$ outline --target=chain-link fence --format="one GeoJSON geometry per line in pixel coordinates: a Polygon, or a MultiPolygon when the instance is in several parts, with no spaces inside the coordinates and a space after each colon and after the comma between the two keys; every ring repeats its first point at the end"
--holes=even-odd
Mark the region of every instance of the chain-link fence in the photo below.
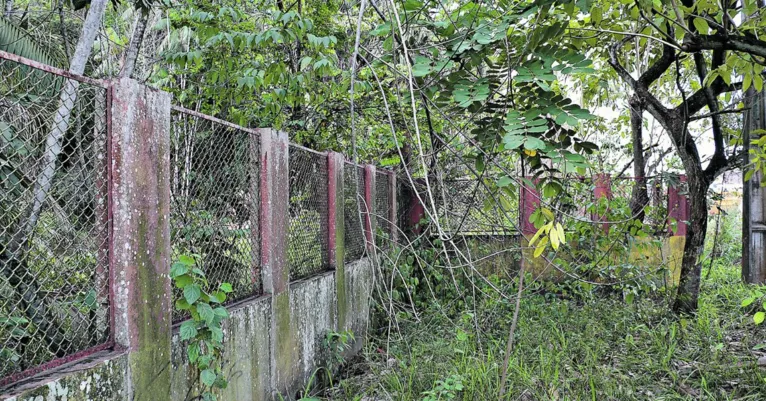
{"type": "Polygon", "coordinates": [[[329,266],[328,245],[328,186],[327,155],[291,144],[289,150],[289,212],[290,216],[287,243],[287,263],[289,270],[289,277],[291,281],[307,277],[326,270],[329,266]]]}
{"type": "MultiPolygon", "coordinates": [[[[253,296],[261,293],[259,238],[260,170],[260,137],[258,133],[181,108],[174,108],[171,117],[171,235],[172,255],[174,262],[181,255],[195,255],[210,284],[215,287],[224,282],[232,284],[233,290],[227,302],[231,302],[253,296]]],[[[182,319],[186,315],[175,311],[174,320],[182,319]]]]}
{"type": "Polygon", "coordinates": [[[351,163],[344,163],[344,170],[344,246],[345,250],[344,257],[344,261],[348,263],[356,260],[362,257],[365,251],[365,236],[362,223],[360,211],[364,211],[364,205],[359,203],[363,201],[364,187],[364,169],[351,163]]]}
{"type": "Polygon", "coordinates": [[[376,239],[377,245],[385,248],[390,245],[392,225],[391,218],[391,206],[392,208],[390,183],[391,177],[388,172],[382,171],[377,171],[375,182],[375,212],[377,229],[376,239]]]}
{"type": "Polygon", "coordinates": [[[473,179],[453,180],[444,182],[440,205],[439,210],[439,218],[443,229],[451,233],[455,233],[479,235],[496,235],[515,234],[518,227],[518,195],[493,186],[489,183],[473,179]]]}
{"type": "Polygon", "coordinates": [[[0,387],[11,382],[110,344],[109,263],[109,226],[107,117],[107,90],[100,82],[74,76],[45,66],[33,67],[31,63],[3,53],[0,60],[0,387]]]}

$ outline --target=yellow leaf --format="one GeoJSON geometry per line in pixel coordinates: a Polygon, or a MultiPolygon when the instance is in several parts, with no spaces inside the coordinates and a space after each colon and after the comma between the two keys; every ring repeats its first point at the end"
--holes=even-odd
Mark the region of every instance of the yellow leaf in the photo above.
{"type": "Polygon", "coordinates": [[[562,244],[565,244],[566,242],[565,232],[563,226],[562,227],[561,223],[557,223],[557,226],[556,226],[558,233],[559,238],[562,244]]]}
{"type": "Polygon", "coordinates": [[[540,241],[535,250],[533,256],[534,258],[538,258],[544,251],[548,242],[548,238],[547,237],[543,237],[540,241]]]}
{"type": "Polygon", "coordinates": [[[554,229],[555,230],[550,230],[549,234],[549,238],[552,246],[554,250],[558,250],[559,246],[559,244],[558,231],[554,229]]]}
{"type": "Polygon", "coordinates": [[[541,227],[535,234],[529,242],[529,246],[533,246],[534,244],[540,237],[544,231],[544,227],[541,227]]]}
{"type": "Polygon", "coordinates": [[[524,153],[528,156],[530,157],[534,157],[537,153],[537,151],[535,150],[524,149],[524,153]]]}

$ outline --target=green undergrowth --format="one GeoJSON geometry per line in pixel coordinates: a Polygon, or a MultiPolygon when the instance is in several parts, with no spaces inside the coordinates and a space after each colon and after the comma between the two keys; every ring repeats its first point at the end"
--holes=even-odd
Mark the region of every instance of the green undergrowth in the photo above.
{"type": "MultiPolygon", "coordinates": [[[[523,298],[514,350],[511,357],[506,400],[766,400],[766,369],[757,365],[758,358],[766,355],[766,327],[754,325],[752,318],[739,304],[752,289],[740,283],[738,269],[729,267],[715,269],[703,285],[700,310],[695,317],[679,318],[669,312],[665,299],[637,298],[630,303],[615,295],[573,299],[566,299],[548,292],[528,294],[523,298]]],[[[362,357],[345,367],[345,372],[335,378],[335,385],[319,394],[318,398],[338,400],[497,400],[504,349],[513,310],[513,301],[484,297],[475,310],[451,313],[437,306],[420,313],[420,320],[399,320],[390,332],[385,327],[369,341],[362,357]]]]}

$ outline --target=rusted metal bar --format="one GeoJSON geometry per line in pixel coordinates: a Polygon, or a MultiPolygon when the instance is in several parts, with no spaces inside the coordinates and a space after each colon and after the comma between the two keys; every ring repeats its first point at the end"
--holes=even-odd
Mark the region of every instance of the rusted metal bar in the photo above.
{"type": "Polygon", "coordinates": [[[0,50],[0,59],[4,59],[28,66],[32,68],[47,72],[56,75],[69,79],[105,88],[108,86],[108,83],[102,80],[87,77],[75,74],[62,69],[38,62],[33,60],[0,50]]]}

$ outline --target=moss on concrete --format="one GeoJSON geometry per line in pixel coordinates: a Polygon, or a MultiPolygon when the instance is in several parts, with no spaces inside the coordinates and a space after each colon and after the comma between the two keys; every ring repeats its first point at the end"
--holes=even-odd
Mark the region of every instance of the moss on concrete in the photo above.
{"type": "MultiPolygon", "coordinates": [[[[21,391],[16,395],[6,399],[8,401],[97,401],[124,400],[126,396],[125,391],[125,380],[127,368],[127,359],[125,354],[117,357],[98,362],[93,366],[67,375],[58,379],[54,379],[35,388],[21,391]]],[[[1,395],[0,399],[5,399],[1,395]]]]}

